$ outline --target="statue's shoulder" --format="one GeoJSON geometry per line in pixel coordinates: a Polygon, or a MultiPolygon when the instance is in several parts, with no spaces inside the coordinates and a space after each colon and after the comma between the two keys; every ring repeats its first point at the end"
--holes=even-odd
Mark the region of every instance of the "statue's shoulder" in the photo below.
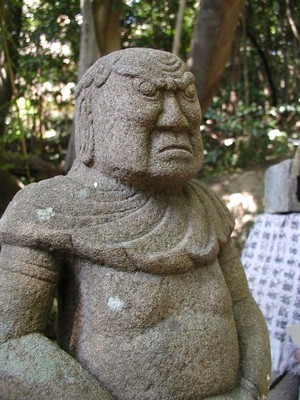
{"type": "Polygon", "coordinates": [[[0,241],[14,244],[27,245],[35,245],[37,235],[43,236],[40,232],[51,229],[51,220],[55,214],[59,204],[63,202],[67,202],[67,198],[66,194],[72,190],[72,184],[68,178],[64,176],[58,176],[53,178],[30,184],[18,192],[7,208],[0,222],[0,241]]]}
{"type": "Polygon", "coordinates": [[[210,187],[199,179],[192,179],[189,183],[189,185],[197,194],[199,198],[207,204],[207,206],[222,210],[224,211],[231,217],[230,211],[228,209],[223,201],[218,195],[214,193],[210,187]]]}
{"type": "Polygon", "coordinates": [[[67,177],[63,176],[56,176],[56,177],[44,180],[37,183],[32,183],[26,186],[16,194],[10,203],[5,212],[3,218],[7,217],[9,215],[17,215],[25,213],[29,211],[30,209],[43,207],[43,205],[49,202],[49,196],[55,202],[57,198],[62,196],[65,190],[62,191],[68,183],[67,177]]]}
{"type": "Polygon", "coordinates": [[[226,206],[222,199],[221,199],[204,183],[199,179],[194,179],[189,182],[189,189],[193,191],[201,205],[204,207],[208,217],[219,232],[223,232],[226,236],[230,235],[234,228],[234,219],[232,215],[226,206]]]}

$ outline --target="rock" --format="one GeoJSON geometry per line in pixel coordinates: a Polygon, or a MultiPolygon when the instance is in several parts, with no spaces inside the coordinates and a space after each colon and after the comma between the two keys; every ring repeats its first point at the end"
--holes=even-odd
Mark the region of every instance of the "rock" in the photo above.
{"type": "Polygon", "coordinates": [[[299,180],[300,172],[300,149],[297,150],[294,160],[285,160],[267,169],[265,177],[265,213],[275,213],[300,212],[300,207],[299,188],[300,184],[299,180]]]}

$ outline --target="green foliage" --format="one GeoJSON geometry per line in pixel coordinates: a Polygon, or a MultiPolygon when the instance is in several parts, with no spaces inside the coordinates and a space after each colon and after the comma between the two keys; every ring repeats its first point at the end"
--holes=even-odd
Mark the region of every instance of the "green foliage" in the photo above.
{"type": "MultiPolygon", "coordinates": [[[[25,163],[29,156],[33,155],[54,163],[59,163],[64,159],[68,138],[70,134],[73,114],[72,94],[74,90],[77,74],[77,64],[79,49],[79,42],[80,28],[78,22],[80,15],[79,2],[75,0],[65,1],[46,1],[36,0],[28,3],[24,0],[22,18],[22,27],[18,49],[18,65],[15,83],[14,96],[11,104],[10,113],[7,119],[7,128],[4,136],[0,137],[0,146],[4,151],[4,168],[12,164],[13,154],[19,154],[19,160],[25,163]]],[[[22,168],[20,178],[26,183],[32,177],[25,173],[26,168],[22,168]]],[[[17,166],[13,171],[19,173],[17,166]]],[[[11,51],[15,50],[14,46],[11,51]]]]}
{"type": "MultiPolygon", "coordinates": [[[[299,40],[300,3],[295,0],[259,0],[255,2],[247,1],[244,16],[238,29],[231,57],[226,68],[221,86],[204,119],[202,127],[206,151],[206,160],[208,168],[215,171],[226,168],[246,167],[255,163],[266,162],[289,155],[288,139],[298,135],[296,123],[300,113],[299,106],[300,81],[299,74],[300,59],[299,40]]],[[[73,114],[73,95],[77,74],[81,17],[78,0],[48,1],[37,0],[31,1],[12,0],[2,2],[2,30],[5,34],[0,37],[0,53],[3,48],[3,38],[7,37],[10,46],[11,62],[16,69],[14,93],[5,133],[0,138],[0,156],[2,148],[4,167],[19,175],[25,183],[39,177],[30,175],[26,166],[30,157],[35,156],[53,164],[61,165],[65,155],[69,135],[71,131],[73,114]],[[8,7],[23,5],[21,33],[17,44],[16,35],[18,27],[10,18],[8,7]],[[16,165],[16,158],[25,165],[20,170],[16,165]]],[[[121,22],[121,33],[122,47],[151,47],[171,51],[179,0],[124,0],[121,22]]],[[[185,60],[189,53],[194,21],[199,7],[199,1],[189,0],[185,9],[180,56],[185,60]]]]}
{"type": "Polygon", "coordinates": [[[300,3],[296,1],[276,0],[260,0],[255,2],[247,1],[245,9],[245,13],[237,30],[234,46],[218,92],[205,116],[205,123],[203,127],[207,151],[206,160],[211,169],[247,167],[257,163],[274,161],[278,158],[289,157],[293,150],[287,139],[299,138],[299,129],[297,125],[300,115],[300,84],[299,71],[300,57],[299,44],[300,24],[300,3]]]}
{"type": "MultiPolygon", "coordinates": [[[[221,107],[213,104],[206,114],[204,123],[202,129],[206,151],[205,158],[208,169],[219,170],[248,167],[260,163],[269,162],[283,157],[292,156],[293,152],[293,147],[288,140],[290,138],[297,138],[298,132],[289,130],[289,123],[297,121],[300,117],[300,104],[276,107],[271,108],[268,112],[264,111],[262,107],[254,104],[248,107],[244,107],[243,103],[239,102],[234,114],[231,114],[226,111],[222,111],[221,107]]],[[[220,101],[220,99],[215,98],[215,102],[220,101]]]]}
{"type": "MultiPolygon", "coordinates": [[[[168,51],[172,51],[172,45],[177,12],[178,12],[179,0],[132,0],[125,2],[123,9],[122,26],[122,43],[123,47],[149,47],[168,51]]],[[[186,59],[190,46],[193,25],[198,9],[198,2],[194,0],[188,0],[185,13],[182,36],[181,57],[186,59]]]]}

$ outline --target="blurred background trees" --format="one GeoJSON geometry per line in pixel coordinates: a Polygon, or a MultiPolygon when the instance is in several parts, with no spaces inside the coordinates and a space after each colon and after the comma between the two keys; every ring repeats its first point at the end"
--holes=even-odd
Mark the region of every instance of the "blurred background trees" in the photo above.
{"type": "Polygon", "coordinates": [[[0,0],[0,157],[1,169],[0,180],[0,195],[8,186],[1,185],[1,174],[17,177],[18,181],[24,184],[62,173],[69,140],[72,130],[74,89],[78,78],[97,58],[119,48],[138,46],[173,51],[186,61],[196,76],[198,92],[205,113],[201,127],[206,149],[206,170],[215,172],[240,167],[248,167],[256,163],[269,161],[289,156],[293,149],[288,139],[299,137],[300,93],[299,55],[300,49],[300,3],[296,0],[248,0],[244,5],[244,0],[201,0],[126,0],[61,0],[0,0]]]}

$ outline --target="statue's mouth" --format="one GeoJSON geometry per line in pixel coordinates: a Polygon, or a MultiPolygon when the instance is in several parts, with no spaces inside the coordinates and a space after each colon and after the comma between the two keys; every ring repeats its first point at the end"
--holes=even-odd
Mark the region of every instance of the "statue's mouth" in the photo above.
{"type": "Polygon", "coordinates": [[[183,152],[188,153],[192,155],[193,153],[192,149],[190,146],[182,144],[174,144],[166,146],[159,150],[159,153],[172,151],[179,152],[183,152]]]}

